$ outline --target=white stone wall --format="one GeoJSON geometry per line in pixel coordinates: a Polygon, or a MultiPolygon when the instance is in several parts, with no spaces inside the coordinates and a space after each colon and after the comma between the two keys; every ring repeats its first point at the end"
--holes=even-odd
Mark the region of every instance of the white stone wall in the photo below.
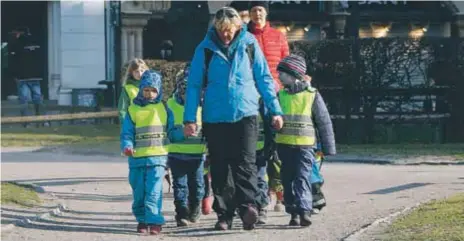
{"type": "Polygon", "coordinates": [[[105,28],[105,5],[104,1],[60,1],[61,17],[61,89],[84,88],[99,88],[98,81],[106,79],[105,28]]]}

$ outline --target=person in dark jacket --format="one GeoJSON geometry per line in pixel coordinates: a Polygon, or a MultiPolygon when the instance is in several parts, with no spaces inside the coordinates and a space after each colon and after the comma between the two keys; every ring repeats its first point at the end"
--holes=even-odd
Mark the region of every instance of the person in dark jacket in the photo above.
{"type": "Polygon", "coordinates": [[[43,80],[45,72],[44,73],[45,68],[43,65],[44,49],[37,40],[30,32],[28,28],[19,28],[12,31],[13,39],[9,55],[10,59],[9,67],[12,75],[17,83],[19,100],[21,105],[21,116],[27,116],[31,115],[28,106],[29,102],[32,101],[34,105],[35,114],[37,115],[44,114],[43,105],[43,99],[41,89],[41,81],[43,80]]]}
{"type": "Polygon", "coordinates": [[[310,217],[313,206],[312,199],[312,189],[311,185],[312,165],[316,160],[316,155],[314,151],[316,147],[317,141],[320,141],[322,150],[325,155],[332,155],[336,154],[335,139],[332,124],[329,113],[321,96],[315,88],[309,87],[305,89],[294,88],[297,84],[305,79],[306,65],[304,58],[297,55],[290,55],[283,59],[278,65],[279,77],[284,87],[279,93],[279,99],[284,115],[285,126],[276,134],[277,151],[282,162],[281,177],[284,189],[284,199],[285,209],[287,213],[291,214],[290,226],[297,226],[295,225],[307,226],[311,225],[310,217]],[[319,135],[319,140],[317,140],[316,131],[319,135]]]}
{"type": "Polygon", "coordinates": [[[239,14],[241,19],[242,19],[243,23],[248,24],[250,20],[249,11],[249,1],[242,1],[234,0],[236,1],[232,1],[229,6],[235,9],[236,9],[239,14]]]}

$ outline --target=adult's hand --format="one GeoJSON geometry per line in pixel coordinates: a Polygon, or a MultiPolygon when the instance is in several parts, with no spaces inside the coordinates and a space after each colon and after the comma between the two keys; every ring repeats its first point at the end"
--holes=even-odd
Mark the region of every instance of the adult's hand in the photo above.
{"type": "Polygon", "coordinates": [[[284,123],[283,120],[282,116],[278,115],[277,116],[273,116],[272,119],[272,125],[274,128],[274,129],[278,130],[282,129],[284,123]]]}
{"type": "Polygon", "coordinates": [[[196,123],[188,123],[184,125],[184,135],[187,137],[193,136],[197,136],[196,129],[197,131],[197,127],[196,123]]]}

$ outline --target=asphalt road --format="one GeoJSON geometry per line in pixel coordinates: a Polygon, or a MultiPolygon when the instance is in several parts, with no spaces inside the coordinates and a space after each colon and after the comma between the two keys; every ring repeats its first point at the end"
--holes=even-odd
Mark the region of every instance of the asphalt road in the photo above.
{"type": "MultiPolygon", "coordinates": [[[[401,166],[354,164],[329,164],[324,164],[323,171],[326,181],[323,188],[329,205],[320,214],[312,216],[313,224],[310,228],[291,228],[287,226],[289,214],[270,211],[268,224],[261,226],[251,232],[242,230],[238,218],[234,230],[224,232],[212,231],[216,215],[203,216],[199,223],[187,228],[175,228],[172,194],[166,193],[164,199],[164,212],[167,222],[162,235],[155,238],[161,240],[245,240],[249,241],[254,240],[341,240],[345,237],[378,219],[417,203],[436,198],[442,198],[457,192],[464,192],[464,166],[401,166]]],[[[58,201],[63,203],[70,209],[59,216],[46,218],[21,227],[16,227],[2,234],[2,239],[14,241],[25,240],[42,240],[53,241],[84,240],[88,241],[99,240],[151,240],[155,237],[141,236],[135,233],[136,222],[130,212],[131,200],[131,190],[127,181],[128,167],[125,158],[117,157],[68,155],[55,153],[36,153],[27,151],[2,149],[1,180],[33,183],[42,187],[48,192],[53,194],[58,201]]],[[[31,210],[2,206],[2,217],[17,218],[32,213],[31,210]]]]}

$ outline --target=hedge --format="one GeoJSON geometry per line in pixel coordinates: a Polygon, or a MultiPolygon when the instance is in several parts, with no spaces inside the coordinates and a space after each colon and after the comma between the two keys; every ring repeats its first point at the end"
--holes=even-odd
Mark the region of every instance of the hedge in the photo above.
{"type": "MultiPolygon", "coordinates": [[[[150,69],[155,70],[161,72],[163,79],[163,99],[166,100],[170,97],[175,87],[175,76],[177,72],[184,68],[187,62],[179,62],[181,61],[173,62],[169,62],[165,60],[161,60],[145,59],[146,64],[148,65],[150,69]]],[[[122,69],[121,76],[124,78],[127,66],[127,62],[122,69]]]]}

